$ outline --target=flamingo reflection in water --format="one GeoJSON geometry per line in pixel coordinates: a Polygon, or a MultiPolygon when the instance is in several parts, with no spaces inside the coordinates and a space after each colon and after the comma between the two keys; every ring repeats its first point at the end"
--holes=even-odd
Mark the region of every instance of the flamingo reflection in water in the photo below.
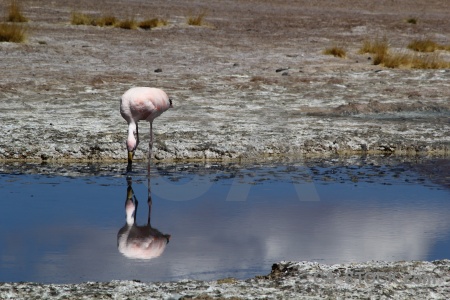
{"type": "Polygon", "coordinates": [[[159,256],[164,252],[165,248],[168,243],[171,236],[167,234],[163,234],[157,229],[152,227],[150,222],[152,201],[149,187],[148,202],[148,213],[147,224],[139,227],[136,223],[136,215],[138,203],[132,188],[132,181],[129,176],[127,179],[127,195],[125,204],[126,220],[126,224],[119,230],[117,238],[118,249],[120,253],[129,258],[136,259],[151,259],[159,256]]]}

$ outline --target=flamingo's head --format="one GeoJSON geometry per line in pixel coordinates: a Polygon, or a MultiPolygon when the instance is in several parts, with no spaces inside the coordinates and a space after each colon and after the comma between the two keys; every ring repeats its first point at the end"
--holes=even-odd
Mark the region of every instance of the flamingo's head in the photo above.
{"type": "Polygon", "coordinates": [[[126,221],[129,226],[132,226],[135,222],[135,214],[136,206],[133,201],[133,192],[131,188],[129,187],[127,191],[127,198],[125,206],[126,216],[126,221]]]}
{"type": "Polygon", "coordinates": [[[131,125],[129,129],[128,135],[126,143],[128,155],[128,163],[131,164],[134,156],[135,151],[138,145],[138,143],[135,137],[135,125],[131,125]]]}
{"type": "Polygon", "coordinates": [[[128,154],[128,162],[131,163],[134,156],[134,153],[136,149],[137,145],[136,140],[133,135],[133,138],[128,138],[126,142],[128,154]]]}

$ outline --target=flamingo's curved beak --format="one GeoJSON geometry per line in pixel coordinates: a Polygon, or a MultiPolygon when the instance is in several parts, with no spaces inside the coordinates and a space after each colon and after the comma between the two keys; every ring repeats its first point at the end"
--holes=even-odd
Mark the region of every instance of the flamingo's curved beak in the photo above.
{"type": "Polygon", "coordinates": [[[133,157],[134,155],[134,151],[128,151],[128,163],[131,164],[132,162],[133,157]]]}
{"type": "Polygon", "coordinates": [[[132,202],[133,196],[133,191],[131,187],[132,186],[128,186],[127,191],[127,200],[131,200],[132,202]]]}
{"type": "Polygon", "coordinates": [[[131,172],[132,170],[132,160],[134,155],[134,151],[128,151],[128,157],[127,172],[131,172]]]}

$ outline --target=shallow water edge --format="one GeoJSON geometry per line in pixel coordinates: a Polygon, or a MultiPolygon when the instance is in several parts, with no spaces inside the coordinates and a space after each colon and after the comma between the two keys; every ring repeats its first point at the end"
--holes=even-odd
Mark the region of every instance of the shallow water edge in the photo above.
{"type": "MultiPolygon", "coordinates": [[[[283,165],[288,166],[301,166],[309,168],[311,179],[321,181],[325,178],[320,174],[314,171],[314,167],[333,168],[333,173],[339,173],[341,169],[346,173],[352,170],[356,170],[361,167],[375,170],[383,166],[387,171],[392,170],[396,178],[407,175],[411,171],[446,187],[450,187],[450,160],[448,155],[427,155],[423,156],[397,155],[333,155],[331,156],[287,156],[253,159],[225,160],[172,160],[164,161],[152,160],[151,165],[152,172],[166,169],[187,171],[191,173],[213,173],[219,170],[236,170],[248,168],[265,168],[283,165]]],[[[35,161],[13,160],[5,161],[0,160],[0,173],[9,174],[34,174],[70,176],[126,176],[126,162],[116,161],[74,161],[70,160],[64,161],[35,161]]],[[[137,160],[134,164],[134,175],[145,176],[147,171],[147,161],[137,160]]],[[[363,178],[364,174],[354,172],[352,180],[356,180],[359,177],[363,178]]],[[[372,175],[371,179],[386,177],[383,172],[378,175],[372,175]]]]}

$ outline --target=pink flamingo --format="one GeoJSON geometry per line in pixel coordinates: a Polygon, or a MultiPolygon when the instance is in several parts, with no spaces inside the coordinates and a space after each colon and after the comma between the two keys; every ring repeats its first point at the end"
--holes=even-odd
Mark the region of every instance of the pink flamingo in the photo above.
{"type": "Polygon", "coordinates": [[[122,96],[120,106],[120,112],[122,116],[128,123],[128,137],[126,142],[128,154],[128,170],[131,170],[131,166],[135,151],[139,143],[138,125],[138,121],[143,120],[150,122],[150,134],[148,159],[150,163],[153,140],[152,127],[153,120],[167,110],[172,107],[172,101],[163,90],[155,88],[145,87],[134,87],[125,92],[122,96]]]}
{"type": "Polygon", "coordinates": [[[139,259],[150,259],[160,256],[164,251],[171,237],[169,234],[163,234],[157,229],[152,227],[150,222],[151,216],[151,211],[152,203],[150,193],[148,196],[148,213],[147,224],[143,226],[136,225],[136,215],[138,203],[132,188],[132,181],[128,179],[127,195],[125,204],[126,218],[126,223],[119,231],[117,237],[117,244],[119,252],[128,258],[139,259]]]}

